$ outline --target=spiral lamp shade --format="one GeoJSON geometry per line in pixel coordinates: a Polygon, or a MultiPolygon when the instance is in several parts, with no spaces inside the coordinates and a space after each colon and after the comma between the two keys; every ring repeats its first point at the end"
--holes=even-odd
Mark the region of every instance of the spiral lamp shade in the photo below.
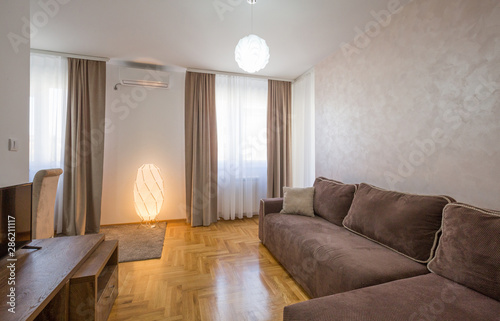
{"type": "Polygon", "coordinates": [[[268,47],[265,40],[253,34],[251,34],[239,40],[235,50],[235,59],[238,64],[240,68],[247,72],[252,73],[256,72],[264,68],[268,64],[270,56],[268,47]]]}
{"type": "Polygon", "coordinates": [[[159,213],[163,203],[164,197],[163,181],[159,168],[153,164],[145,164],[138,169],[134,189],[134,196],[135,208],[142,221],[150,222],[155,220],[159,213]]]}

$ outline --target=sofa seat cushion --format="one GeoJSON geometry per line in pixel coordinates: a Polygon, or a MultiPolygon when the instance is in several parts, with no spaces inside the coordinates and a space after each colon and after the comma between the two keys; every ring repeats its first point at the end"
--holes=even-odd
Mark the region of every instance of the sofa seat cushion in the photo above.
{"type": "Polygon", "coordinates": [[[285,307],[283,321],[297,321],[301,320],[320,321],[360,320],[383,321],[389,321],[393,320],[404,321],[447,320],[487,320],[498,321],[500,317],[500,302],[446,279],[434,274],[425,275],[391,282],[348,292],[311,300],[285,307]]]}
{"type": "Polygon", "coordinates": [[[267,214],[264,221],[265,245],[276,258],[289,272],[311,297],[318,297],[351,290],[377,284],[428,273],[426,266],[408,259],[397,253],[365,238],[361,237],[318,216],[310,217],[281,214],[267,214]]]}

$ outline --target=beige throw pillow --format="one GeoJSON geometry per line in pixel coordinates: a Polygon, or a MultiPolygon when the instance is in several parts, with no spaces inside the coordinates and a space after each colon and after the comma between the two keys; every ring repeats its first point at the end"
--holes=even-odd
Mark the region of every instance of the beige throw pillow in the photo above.
{"type": "Polygon", "coordinates": [[[314,196],[314,187],[302,188],[298,188],[284,187],[283,190],[284,194],[283,207],[282,211],[279,213],[286,214],[294,214],[307,216],[314,217],[314,210],[313,206],[314,196]]]}

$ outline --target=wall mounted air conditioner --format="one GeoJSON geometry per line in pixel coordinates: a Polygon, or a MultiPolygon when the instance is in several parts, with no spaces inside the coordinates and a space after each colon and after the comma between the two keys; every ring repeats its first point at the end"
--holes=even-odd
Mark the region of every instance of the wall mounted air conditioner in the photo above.
{"type": "Polygon", "coordinates": [[[121,67],[119,71],[119,82],[115,86],[115,90],[117,90],[119,85],[126,86],[136,86],[150,88],[169,89],[169,75],[167,72],[155,70],[147,69],[142,69],[125,67],[121,67]]]}

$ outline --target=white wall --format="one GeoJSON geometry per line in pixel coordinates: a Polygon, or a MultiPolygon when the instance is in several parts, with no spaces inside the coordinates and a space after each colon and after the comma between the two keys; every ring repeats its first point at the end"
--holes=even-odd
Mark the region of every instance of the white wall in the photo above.
{"type": "Polygon", "coordinates": [[[500,54],[500,2],[494,1],[445,0],[421,0],[412,2],[377,29],[375,19],[371,23],[370,34],[355,38],[347,55],[340,50],[316,66],[316,174],[350,182],[367,182],[386,188],[417,193],[447,194],[460,201],[483,207],[500,209],[500,54]]]}
{"type": "Polygon", "coordinates": [[[119,65],[107,64],[107,95],[106,108],[107,128],[105,138],[104,174],[101,225],[137,222],[141,221],[135,211],[134,204],[133,189],[138,167],[146,163],[153,163],[160,168],[164,182],[165,194],[165,200],[159,218],[161,220],[185,219],[185,212],[180,209],[185,208],[185,182],[184,161],[185,157],[184,138],[184,100],[185,72],[169,72],[171,89],[151,89],[145,90],[140,87],[131,87],[119,86],[116,92],[113,88],[118,81],[119,65]]]}
{"type": "Polygon", "coordinates": [[[0,29],[1,33],[0,42],[0,95],[1,99],[0,108],[0,187],[24,183],[28,182],[29,166],[29,96],[30,80],[29,76],[30,56],[30,38],[23,35],[23,18],[30,19],[30,1],[8,1],[0,1],[0,29]],[[16,139],[20,149],[16,152],[8,152],[8,142],[9,138],[16,139]],[[9,37],[15,40],[13,46],[9,37]]]}
{"type": "Polygon", "coordinates": [[[292,85],[292,179],[293,187],[307,187],[313,185],[315,178],[315,134],[314,130],[315,126],[315,102],[314,69],[308,71],[296,79],[292,85]]]}

